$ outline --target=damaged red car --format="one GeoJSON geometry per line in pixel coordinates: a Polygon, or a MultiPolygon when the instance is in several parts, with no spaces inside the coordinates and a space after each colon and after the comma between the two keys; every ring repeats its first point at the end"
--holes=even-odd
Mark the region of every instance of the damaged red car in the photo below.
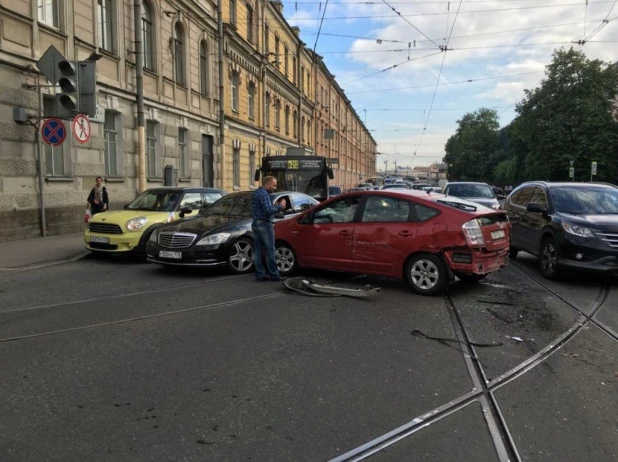
{"type": "Polygon", "coordinates": [[[411,190],[380,190],[348,193],[326,201],[295,218],[278,222],[275,226],[277,262],[282,276],[292,275],[300,268],[313,268],[391,277],[407,281],[415,292],[425,295],[435,295],[443,292],[456,277],[464,281],[479,281],[488,274],[505,267],[509,248],[510,223],[504,211],[491,209],[468,201],[448,196],[411,190]]]}

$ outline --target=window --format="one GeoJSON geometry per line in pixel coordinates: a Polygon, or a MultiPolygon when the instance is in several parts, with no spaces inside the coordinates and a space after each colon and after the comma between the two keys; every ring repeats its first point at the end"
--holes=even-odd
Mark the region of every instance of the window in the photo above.
{"type": "Polygon", "coordinates": [[[543,207],[547,208],[548,206],[546,195],[543,189],[539,187],[536,187],[533,192],[530,202],[538,203],[539,204],[543,207]]]}
{"type": "Polygon", "coordinates": [[[414,203],[413,206],[415,217],[419,222],[424,222],[436,216],[441,213],[439,211],[430,207],[429,207],[414,203]]]}
{"type": "Polygon", "coordinates": [[[293,114],[293,135],[296,139],[298,136],[298,115],[296,111],[294,111],[293,114]]]}
{"type": "Polygon", "coordinates": [[[237,14],[236,7],[236,0],[229,0],[229,5],[230,23],[235,26],[236,26],[236,17],[237,19],[236,12],[237,14]]]}
{"type": "Polygon", "coordinates": [[[268,58],[269,46],[269,26],[267,25],[265,25],[264,36],[264,46],[266,55],[268,58]]]}
{"type": "Polygon", "coordinates": [[[275,127],[278,132],[280,129],[280,113],[281,103],[278,99],[275,105],[275,127]]]}
{"type": "Polygon", "coordinates": [[[311,93],[311,75],[309,70],[307,70],[307,94],[310,95],[311,93]]]}
{"type": "Polygon", "coordinates": [[[307,122],[307,144],[311,144],[312,135],[311,132],[311,119],[308,119],[307,122]]]}
{"type": "Polygon", "coordinates": [[[327,206],[318,210],[314,215],[313,224],[348,223],[353,222],[360,202],[359,197],[351,197],[332,202],[327,206]]]}
{"type": "Polygon", "coordinates": [[[115,43],[114,42],[114,33],[113,10],[112,0],[98,0],[98,26],[99,44],[102,49],[110,52],[114,52],[115,43]]]}
{"type": "Polygon", "coordinates": [[[234,187],[240,187],[240,149],[235,148],[233,151],[233,183],[234,187]]]}
{"type": "MultiPolygon", "coordinates": [[[[70,128],[64,122],[66,137],[65,142],[57,146],[51,146],[47,144],[44,144],[44,148],[46,175],[50,176],[69,177],[66,160],[70,152],[71,141],[70,143],[71,133],[70,128]]],[[[44,113],[53,113],[54,107],[54,101],[53,97],[45,97],[44,102],[44,113]]]]}
{"type": "Polygon", "coordinates": [[[38,0],[38,20],[52,27],[59,28],[60,26],[60,0],[38,0]]]}
{"type": "Polygon", "coordinates": [[[527,205],[530,201],[533,191],[534,187],[525,187],[518,192],[511,198],[511,202],[516,205],[524,207],[527,207],[527,205]]]}
{"type": "Polygon", "coordinates": [[[106,176],[119,176],[118,159],[118,135],[116,125],[118,114],[107,110],[105,112],[104,132],[105,166],[105,172],[106,176]]]}
{"type": "Polygon", "coordinates": [[[293,83],[296,84],[297,82],[297,62],[296,57],[293,57],[292,65],[293,67],[292,71],[293,75],[293,83]]]}
{"type": "Polygon", "coordinates": [[[252,201],[252,196],[249,194],[242,194],[239,198],[230,212],[230,215],[234,216],[247,217],[251,217],[252,201]]]}
{"type": "Polygon", "coordinates": [[[297,194],[292,194],[291,198],[292,200],[292,210],[294,213],[298,213],[308,209],[312,206],[318,204],[319,202],[305,195],[297,194]]]}
{"type": "Polygon", "coordinates": [[[256,168],[256,158],[255,151],[250,151],[249,154],[249,185],[253,186],[255,182],[254,180],[254,176],[256,168]]]}
{"type": "Polygon", "coordinates": [[[301,127],[302,141],[305,142],[305,118],[306,117],[302,116],[301,121],[301,127]]]}
{"type": "Polygon", "coordinates": [[[201,94],[208,97],[209,93],[210,82],[209,75],[210,70],[209,69],[208,46],[206,40],[202,40],[200,44],[200,80],[201,94]]]}
{"type": "Polygon", "coordinates": [[[156,122],[152,121],[147,121],[146,134],[146,144],[147,166],[147,174],[149,178],[159,178],[160,174],[158,165],[157,152],[156,122]]]}
{"type": "Polygon", "coordinates": [[[290,110],[289,106],[286,106],[285,109],[285,134],[288,135],[289,135],[290,110]]]}
{"type": "Polygon", "coordinates": [[[404,200],[388,197],[371,196],[367,199],[361,222],[404,222],[408,221],[410,209],[408,202],[404,200]]]}
{"type": "Polygon", "coordinates": [[[265,105],[264,110],[265,124],[268,128],[270,125],[270,110],[271,98],[270,93],[267,92],[265,96],[265,105]]]}
{"type": "Polygon", "coordinates": [[[175,81],[179,84],[184,85],[185,83],[184,51],[184,45],[183,32],[180,23],[176,23],[174,27],[173,34],[174,69],[175,75],[175,81]]]}
{"type": "Polygon", "coordinates": [[[301,66],[301,78],[300,85],[301,93],[304,93],[304,66],[301,66]]]}
{"type": "Polygon", "coordinates": [[[205,205],[201,193],[197,192],[186,192],[183,197],[180,204],[180,208],[189,207],[194,210],[200,209],[205,205]]]}
{"type": "Polygon", "coordinates": [[[277,68],[279,68],[280,64],[280,53],[279,55],[280,47],[280,42],[279,37],[276,36],[275,39],[275,63],[277,68]]]}
{"type": "Polygon", "coordinates": [[[154,70],[154,49],[153,26],[153,20],[152,9],[149,3],[144,1],[142,4],[142,32],[143,50],[144,68],[150,70],[154,70]]]}
{"type": "Polygon", "coordinates": [[[231,94],[232,100],[231,99],[232,106],[232,110],[238,113],[239,109],[239,89],[240,79],[238,73],[234,72],[231,79],[231,88],[232,96],[231,94]]]}
{"type": "Polygon", "coordinates": [[[254,43],[254,37],[253,10],[251,6],[247,5],[247,39],[249,43],[254,43]]]}
{"type": "Polygon", "coordinates": [[[285,46],[284,47],[284,74],[287,78],[288,74],[289,67],[288,64],[288,49],[287,45],[285,46]]]}
{"type": "Polygon", "coordinates": [[[178,137],[179,159],[179,176],[182,178],[188,178],[190,170],[189,163],[189,158],[187,150],[187,130],[183,128],[178,128],[178,137]]]}
{"type": "Polygon", "coordinates": [[[249,118],[254,120],[255,116],[255,96],[256,88],[255,83],[251,82],[248,87],[248,104],[249,118]]]}

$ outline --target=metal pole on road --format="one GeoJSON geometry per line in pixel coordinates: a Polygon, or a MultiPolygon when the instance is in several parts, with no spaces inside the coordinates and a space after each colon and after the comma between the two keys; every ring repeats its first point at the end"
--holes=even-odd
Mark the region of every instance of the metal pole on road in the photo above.
{"type": "Polygon", "coordinates": [[[134,49],[136,64],[136,81],[137,103],[137,138],[138,144],[137,148],[138,160],[138,180],[139,192],[143,192],[147,188],[146,177],[145,122],[144,109],[143,72],[143,63],[142,22],[142,0],[134,0],[134,49]]]}

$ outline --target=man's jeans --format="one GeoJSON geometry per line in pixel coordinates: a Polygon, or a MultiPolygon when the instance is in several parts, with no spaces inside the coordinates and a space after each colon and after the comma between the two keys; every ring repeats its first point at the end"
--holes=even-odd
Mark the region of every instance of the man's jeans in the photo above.
{"type": "Polygon", "coordinates": [[[252,223],[252,229],[254,236],[254,254],[255,276],[257,280],[263,279],[265,270],[263,262],[263,254],[265,251],[266,257],[266,266],[270,279],[275,280],[280,279],[278,268],[275,259],[275,237],[273,223],[266,221],[254,221],[252,223]]]}

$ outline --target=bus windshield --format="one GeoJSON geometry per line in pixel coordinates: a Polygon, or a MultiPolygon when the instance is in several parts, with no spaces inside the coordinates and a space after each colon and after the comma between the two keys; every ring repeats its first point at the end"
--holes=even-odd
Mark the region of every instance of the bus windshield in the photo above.
{"type": "Polygon", "coordinates": [[[280,191],[294,191],[306,194],[316,199],[325,199],[327,196],[327,178],[321,170],[317,169],[294,170],[284,169],[278,170],[265,171],[263,176],[272,176],[276,178],[278,183],[277,188],[280,191]]]}

